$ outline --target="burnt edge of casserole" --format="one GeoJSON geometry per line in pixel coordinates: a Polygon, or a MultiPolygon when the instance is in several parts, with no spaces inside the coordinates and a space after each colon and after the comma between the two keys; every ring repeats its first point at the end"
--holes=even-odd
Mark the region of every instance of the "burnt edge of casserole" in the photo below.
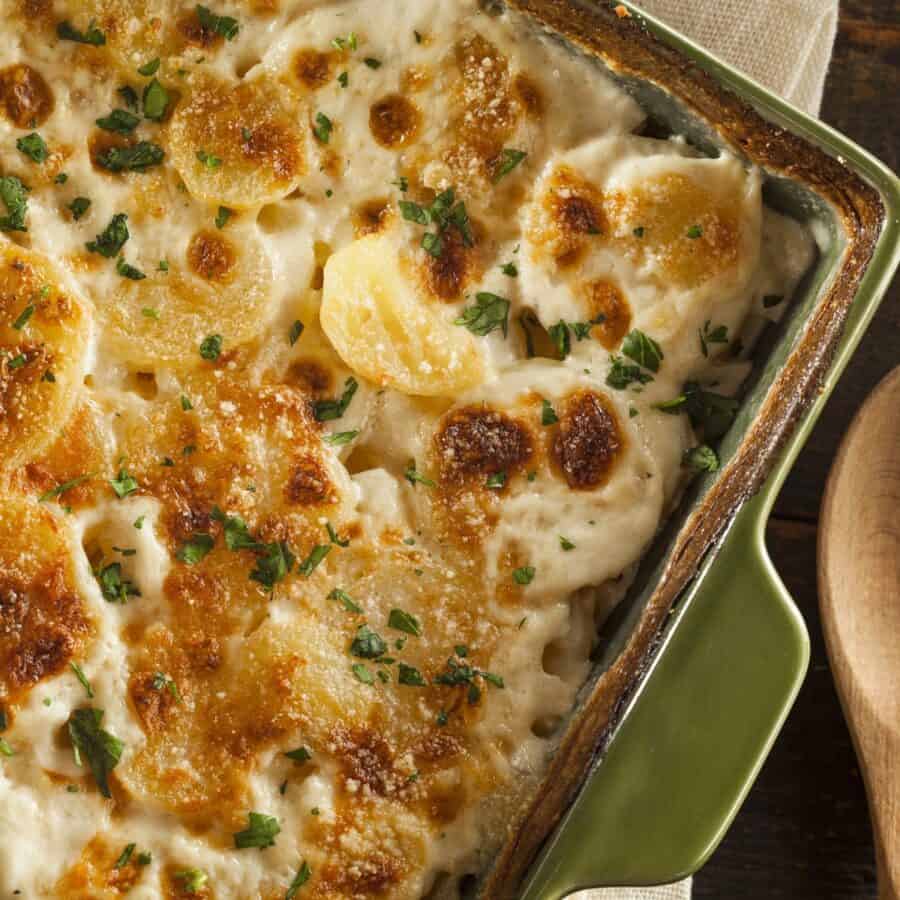
{"type": "Polygon", "coordinates": [[[783,366],[776,375],[734,455],[688,515],[674,539],[663,570],[624,649],[581,698],[541,782],[510,824],[510,836],[480,884],[479,896],[501,900],[516,897],[531,866],[609,744],[620,717],[652,661],[671,610],[696,575],[708,551],[720,539],[742,505],[761,489],[797,424],[816,399],[833,360],[851,306],[884,224],[886,213],[878,192],[837,160],[803,138],[772,123],[683,54],[653,35],[639,17],[617,13],[612,4],[592,4],[585,0],[505,0],[503,4],[602,64],[618,76],[650,83],[675,99],[691,116],[708,127],[722,144],[767,173],[796,182],[831,208],[847,240],[838,269],[821,294],[783,366]]]}

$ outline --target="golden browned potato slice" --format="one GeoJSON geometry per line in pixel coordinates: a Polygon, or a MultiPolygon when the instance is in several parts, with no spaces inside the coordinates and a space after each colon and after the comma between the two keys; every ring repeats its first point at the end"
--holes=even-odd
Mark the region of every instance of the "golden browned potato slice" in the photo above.
{"type": "Polygon", "coordinates": [[[207,78],[197,81],[176,110],[169,127],[169,151],[174,164],[191,194],[198,199],[236,209],[253,208],[286,196],[295,188],[305,169],[304,138],[299,126],[302,117],[296,108],[297,102],[285,86],[261,78],[235,84],[207,78]]]}
{"type": "Polygon", "coordinates": [[[58,275],[46,259],[5,241],[0,247],[0,447],[0,469],[12,470],[41,453],[65,424],[72,410],[76,397],[90,328],[88,315],[79,302],[60,282],[58,275]]]}
{"type": "Polygon", "coordinates": [[[450,396],[480,382],[484,376],[483,359],[473,336],[463,328],[453,324],[453,313],[420,293],[410,275],[404,272],[396,244],[390,237],[370,236],[356,241],[331,257],[325,268],[324,291],[320,316],[322,327],[346,365],[362,376],[381,386],[389,386],[406,394],[429,396],[450,396]]]}

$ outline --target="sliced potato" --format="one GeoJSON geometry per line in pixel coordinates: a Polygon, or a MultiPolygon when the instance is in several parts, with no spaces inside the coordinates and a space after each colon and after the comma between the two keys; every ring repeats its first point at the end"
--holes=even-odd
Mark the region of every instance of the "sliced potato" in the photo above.
{"type": "Polygon", "coordinates": [[[404,273],[402,260],[393,241],[388,237],[370,236],[357,241],[332,256],[325,267],[323,300],[320,315],[322,327],[343,360],[353,371],[381,386],[389,386],[406,394],[429,396],[451,396],[484,380],[484,363],[475,339],[463,328],[453,325],[447,310],[419,295],[410,277],[404,273]]]}
{"type": "Polygon", "coordinates": [[[105,328],[104,336],[123,359],[132,364],[152,367],[169,364],[197,367],[205,364],[199,348],[205,338],[220,334],[224,352],[250,340],[265,328],[271,315],[272,264],[255,229],[234,227],[227,230],[201,229],[183,236],[176,252],[169,255],[167,272],[147,268],[145,279],[136,281],[122,278],[113,294],[96,297],[105,328]]]}
{"type": "Polygon", "coordinates": [[[89,334],[89,317],[79,302],[59,283],[58,276],[46,258],[6,242],[0,250],[0,447],[0,469],[14,469],[42,452],[66,423],[74,406],[89,334]]]}
{"type": "Polygon", "coordinates": [[[305,169],[303,136],[298,123],[302,120],[287,88],[261,78],[248,82],[232,83],[207,77],[198,81],[176,111],[169,126],[169,154],[189,191],[195,197],[210,203],[219,203],[234,209],[247,209],[280,199],[293,191],[305,169]]]}
{"type": "Polygon", "coordinates": [[[0,493],[0,643],[0,699],[9,698],[15,703],[37,683],[62,671],[86,641],[91,628],[85,607],[77,590],[71,559],[71,553],[62,524],[49,510],[35,499],[0,493]]]}

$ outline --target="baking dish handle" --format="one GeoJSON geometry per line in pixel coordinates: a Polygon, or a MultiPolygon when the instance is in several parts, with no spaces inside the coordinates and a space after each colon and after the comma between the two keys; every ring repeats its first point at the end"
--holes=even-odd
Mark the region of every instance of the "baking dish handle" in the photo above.
{"type": "Polygon", "coordinates": [[[533,870],[521,900],[557,900],[579,888],[662,884],[695,873],[716,848],[744,799],[799,690],[809,660],[809,640],[803,621],[772,565],[764,546],[764,528],[772,498],[763,493],[745,505],[736,517],[723,542],[681,604],[665,640],[639,693],[631,702],[601,764],[597,766],[533,870]]]}

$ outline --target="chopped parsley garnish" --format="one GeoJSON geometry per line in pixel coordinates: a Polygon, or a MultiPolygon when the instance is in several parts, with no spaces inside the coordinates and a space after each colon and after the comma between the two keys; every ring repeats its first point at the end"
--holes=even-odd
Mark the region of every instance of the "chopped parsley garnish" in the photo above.
{"type": "Polygon", "coordinates": [[[465,309],[460,317],[455,320],[454,324],[464,326],[472,333],[479,336],[485,336],[500,327],[505,338],[508,332],[508,317],[510,305],[509,301],[495,294],[487,292],[477,292],[475,305],[465,309]]]}
{"type": "Polygon", "coordinates": [[[235,847],[239,849],[254,848],[264,849],[275,844],[275,838],[281,830],[278,820],[274,817],[250,811],[248,815],[248,827],[244,830],[233,835],[235,847]]]}
{"type": "Polygon", "coordinates": [[[547,399],[542,399],[541,425],[548,426],[558,423],[559,419],[551,403],[547,399]]]}
{"type": "Polygon", "coordinates": [[[138,143],[125,147],[112,147],[96,158],[100,166],[112,172],[132,171],[137,172],[142,172],[161,163],[165,155],[163,149],[158,145],[148,141],[139,141],[138,143]]]}
{"type": "Polygon", "coordinates": [[[125,867],[130,861],[136,847],[136,843],[128,843],[125,847],[120,855],[114,864],[113,869],[119,869],[125,867]]]}
{"type": "Polygon", "coordinates": [[[57,36],[62,40],[66,40],[96,46],[103,46],[106,42],[106,38],[104,33],[95,27],[95,21],[91,20],[86,31],[83,32],[73,27],[70,22],[68,20],[58,23],[56,30],[57,36]]]}
{"type": "MultiPolygon", "coordinates": [[[[304,858],[285,895],[284,900],[294,900],[299,889],[305,885],[311,877],[312,873],[311,869],[304,858]]],[[[317,815],[319,810],[313,809],[312,814],[317,815]]]]}
{"type": "Polygon", "coordinates": [[[175,681],[164,673],[157,671],[154,675],[150,686],[157,691],[167,690],[176,702],[181,703],[181,696],[175,681]]]}
{"type": "Polygon", "coordinates": [[[535,568],[530,566],[524,566],[514,570],[512,574],[515,582],[520,585],[528,585],[533,581],[535,574],[535,568]]]}
{"type": "Polygon", "coordinates": [[[436,487],[435,482],[420,473],[416,470],[416,465],[415,460],[411,460],[408,465],[404,473],[405,478],[415,487],[416,483],[420,483],[427,487],[436,487]]]}
{"type": "Polygon", "coordinates": [[[15,752],[10,745],[4,738],[0,738],[0,754],[6,757],[12,757],[15,752]]]}
{"type": "Polygon", "coordinates": [[[159,261],[157,268],[158,271],[165,272],[169,272],[169,264],[167,260],[164,259],[159,261]]]}
{"type": "Polygon", "coordinates": [[[318,141],[324,144],[328,144],[333,130],[333,124],[330,118],[321,112],[317,112],[315,119],[315,124],[313,130],[314,135],[318,141]]]}
{"type": "Polygon", "coordinates": [[[182,870],[175,873],[174,878],[180,881],[184,892],[188,894],[196,894],[203,890],[207,883],[208,879],[207,874],[202,870],[195,867],[190,869],[182,870]]]}
{"type": "Polygon", "coordinates": [[[558,355],[561,360],[565,360],[571,351],[571,340],[568,326],[565,321],[561,320],[556,324],[548,327],[548,333],[556,349],[558,355]]]}
{"type": "Polygon", "coordinates": [[[426,227],[432,224],[437,225],[437,233],[428,232],[423,236],[422,247],[433,256],[439,257],[443,249],[442,235],[451,227],[455,227],[461,236],[465,246],[470,247],[474,245],[474,238],[464,202],[456,202],[454,188],[449,188],[436,196],[428,208],[411,201],[400,200],[399,205],[403,219],[426,227]]]}
{"type": "Polygon", "coordinates": [[[7,215],[0,218],[0,231],[26,231],[25,218],[27,211],[27,194],[29,190],[16,176],[2,176],[0,180],[0,198],[6,207],[7,215]]]}
{"type": "Polygon", "coordinates": [[[338,82],[342,88],[347,88],[349,84],[349,76],[348,72],[344,71],[338,77],[338,82]]]}
{"type": "Polygon", "coordinates": [[[189,565],[195,565],[204,559],[214,547],[214,539],[211,535],[203,533],[194,533],[190,540],[186,541],[176,553],[176,558],[189,565]]]}
{"type": "Polygon", "coordinates": [[[228,16],[219,16],[206,7],[198,4],[195,9],[202,28],[208,31],[221,36],[228,41],[232,41],[239,33],[239,25],[236,19],[228,16]]]}
{"type": "Polygon", "coordinates": [[[347,612],[362,614],[363,611],[348,593],[339,588],[335,588],[328,594],[327,599],[341,602],[347,612]]]}
{"type": "Polygon", "coordinates": [[[643,226],[639,226],[633,229],[633,235],[637,238],[643,238],[645,233],[645,229],[643,226]]]}
{"type": "Polygon", "coordinates": [[[705,438],[711,440],[718,439],[724,435],[733,422],[739,406],[738,401],[733,398],[703,389],[697,381],[690,381],[684,384],[681,395],[672,400],[657,404],[655,408],[663,412],[673,414],[687,413],[694,428],[703,428],[705,438]]]}
{"type": "Polygon", "coordinates": [[[216,361],[219,357],[221,353],[223,340],[222,336],[218,334],[214,334],[206,337],[201,343],[199,350],[201,357],[209,361],[216,361]]]}
{"type": "Polygon", "coordinates": [[[413,686],[427,686],[427,682],[422,675],[419,670],[402,662],[398,662],[398,683],[402,685],[413,686]]]}
{"type": "Polygon", "coordinates": [[[104,797],[111,798],[108,777],[120,760],[124,745],[118,738],[101,728],[105,711],[89,707],[72,710],[67,723],[68,731],[74,750],[75,760],[78,765],[82,765],[82,758],[86,759],[101,793],[104,797]]]}
{"type": "Polygon", "coordinates": [[[354,656],[364,659],[377,659],[385,654],[387,650],[387,644],[378,634],[370,629],[367,624],[359,625],[357,633],[350,645],[350,653],[354,656]]]}
{"type": "Polygon", "coordinates": [[[502,471],[493,474],[488,477],[485,482],[485,487],[489,489],[500,490],[506,485],[507,479],[507,473],[502,471]]]}
{"type": "Polygon", "coordinates": [[[122,578],[122,571],[120,562],[114,562],[100,569],[95,573],[102,595],[107,602],[126,604],[128,596],[141,596],[140,590],[129,580],[122,578]]]}
{"type": "Polygon", "coordinates": [[[127,110],[115,108],[109,115],[95,120],[95,124],[100,128],[110,132],[122,134],[130,134],[137,126],[140,122],[140,118],[127,110]]]}
{"type": "Polygon", "coordinates": [[[698,330],[698,333],[701,347],[701,351],[704,357],[709,357],[709,349],[708,345],[717,343],[724,344],[728,344],[728,328],[724,325],[720,325],[713,329],[710,328],[711,320],[706,320],[702,330],[698,330]]]}
{"type": "Polygon", "coordinates": [[[516,265],[511,262],[507,262],[500,268],[504,275],[514,278],[518,276],[518,269],[516,265]]]}
{"type": "Polygon", "coordinates": [[[719,459],[715,451],[707,445],[702,445],[688,449],[684,452],[682,460],[682,465],[696,472],[716,472],[719,468],[719,459]]]}
{"type": "Polygon", "coordinates": [[[295,320],[290,328],[289,337],[289,342],[291,346],[294,346],[304,331],[304,324],[299,320],[295,320]]]}
{"type": "Polygon", "coordinates": [[[144,521],[146,518],[146,514],[145,514],[138,517],[133,523],[133,527],[138,530],[142,530],[144,521]]]}
{"type": "Polygon", "coordinates": [[[414,37],[417,44],[421,44],[423,39],[423,38],[420,32],[416,30],[414,30],[414,37]]]}
{"type": "Polygon", "coordinates": [[[49,151],[45,142],[41,136],[35,132],[29,134],[20,138],[16,142],[16,146],[19,151],[36,163],[42,163],[49,157],[49,151]]]}
{"type": "Polygon", "coordinates": [[[414,636],[421,636],[421,626],[417,619],[411,614],[397,608],[392,608],[389,614],[388,621],[388,627],[414,636]]]}
{"type": "MultiPolygon", "coordinates": [[[[445,671],[435,676],[432,683],[450,686],[468,685],[467,697],[470,705],[477,704],[481,696],[481,689],[475,680],[480,677],[490,684],[500,688],[505,688],[504,680],[499,676],[473,667],[466,663],[460,663],[451,657],[447,662],[445,671]]],[[[446,717],[442,723],[439,716],[439,724],[446,724],[446,717]]]]}
{"type": "Polygon", "coordinates": [[[140,270],[125,261],[124,256],[119,256],[117,260],[116,270],[119,275],[125,278],[136,281],[145,279],[146,275],[140,270]]]}
{"type": "Polygon", "coordinates": [[[495,162],[492,182],[496,184],[513,171],[527,156],[526,152],[514,149],[504,148],[495,162]]]}
{"type": "Polygon", "coordinates": [[[72,212],[73,219],[77,221],[83,217],[91,205],[91,201],[89,198],[78,196],[68,205],[68,209],[72,212]]]}
{"type": "Polygon", "coordinates": [[[782,295],[767,295],[763,297],[763,308],[769,309],[779,305],[783,302],[784,298],[782,295]]]}
{"type": "Polygon", "coordinates": [[[315,545],[312,549],[307,557],[298,567],[298,572],[305,577],[309,577],[312,573],[330,552],[332,548],[331,544],[325,545],[315,545]]]}
{"type": "Polygon", "coordinates": [[[79,485],[92,478],[97,473],[89,473],[75,478],[61,484],[51,489],[39,496],[38,500],[42,503],[61,495],[67,491],[79,485]]]}
{"type": "Polygon", "coordinates": [[[327,434],[323,436],[323,441],[333,446],[342,446],[351,443],[359,434],[359,430],[353,430],[349,431],[341,432],[327,434]]]}
{"type": "Polygon", "coordinates": [[[166,89],[157,79],[153,78],[143,91],[142,100],[143,113],[145,118],[155,121],[161,121],[166,113],[170,101],[170,97],[166,89]]]}
{"type": "Polygon", "coordinates": [[[150,307],[144,307],[140,310],[143,317],[155,320],[159,320],[160,316],[159,312],[157,309],[150,307]]]}
{"type": "Polygon", "coordinates": [[[12,326],[14,330],[21,331],[29,321],[35,310],[35,304],[28,304],[23,310],[13,323],[12,326]]]}
{"type": "Polygon", "coordinates": [[[214,222],[217,229],[223,229],[229,220],[233,212],[230,208],[223,206],[219,206],[214,222]]]}
{"type": "Polygon", "coordinates": [[[686,235],[689,239],[695,240],[700,238],[703,234],[703,228],[699,225],[693,225],[687,230],[686,235]]]}
{"type": "Polygon", "coordinates": [[[314,406],[314,418],[320,422],[329,421],[341,418],[346,411],[358,389],[358,383],[355,378],[351,376],[346,380],[343,393],[339,400],[317,401],[314,406]]]}
{"type": "Polygon", "coordinates": [[[392,184],[398,187],[398,188],[402,193],[406,193],[409,189],[409,185],[408,178],[404,176],[400,176],[399,178],[391,183],[392,184]]]}
{"type": "Polygon", "coordinates": [[[645,384],[653,381],[653,376],[645,372],[637,365],[628,364],[622,357],[614,355],[611,358],[611,367],[606,379],[606,384],[616,389],[622,390],[634,383],[645,384]]]}
{"type": "Polygon", "coordinates": [[[152,864],[152,853],[148,851],[142,851],[137,854],[136,861],[139,866],[146,866],[152,864]]]}
{"type": "Polygon", "coordinates": [[[54,178],[54,184],[65,184],[68,180],[68,174],[64,172],[59,172],[54,178]]]}
{"type": "Polygon", "coordinates": [[[123,246],[128,240],[130,235],[127,225],[127,215],[123,213],[115,214],[107,226],[93,241],[85,243],[88,251],[110,258],[116,257],[123,246]]]}
{"type": "Polygon", "coordinates": [[[94,699],[94,691],[89,681],[80,666],[73,661],[70,662],[70,666],[76,677],[82,686],[84,688],[89,699],[94,699]]]}
{"type": "Polygon", "coordinates": [[[564,536],[560,535],[559,538],[560,545],[563,551],[570,551],[575,549],[576,545],[564,536]]]}
{"type": "Polygon", "coordinates": [[[247,549],[256,551],[264,549],[264,545],[259,543],[250,535],[246,524],[240,516],[228,516],[216,505],[212,510],[211,518],[215,521],[222,523],[226,546],[230,551],[237,551],[247,549]]]}
{"type": "Polygon", "coordinates": [[[365,65],[371,69],[375,70],[379,69],[382,65],[381,61],[375,58],[371,57],[366,57],[364,60],[365,65]]]}
{"type": "Polygon", "coordinates": [[[137,480],[130,475],[123,467],[115,479],[110,480],[110,484],[117,496],[121,499],[137,491],[139,487],[137,480]]]}
{"type": "Polygon", "coordinates": [[[290,751],[285,752],[284,756],[298,763],[304,763],[312,759],[312,755],[306,747],[302,746],[290,751]]]}
{"type": "Polygon", "coordinates": [[[221,158],[202,149],[196,152],[196,159],[208,169],[213,170],[219,168],[222,164],[222,160],[221,158]]]}
{"type": "Polygon", "coordinates": [[[183,411],[189,411],[193,409],[193,405],[189,398],[186,395],[182,394],[180,396],[180,404],[183,411]]]}
{"type": "Polygon", "coordinates": [[[659,370],[660,362],[664,359],[664,355],[659,344],[640,330],[634,328],[625,338],[622,345],[622,353],[627,357],[633,360],[641,366],[655,373],[659,370]]]}
{"type": "Polygon", "coordinates": [[[123,100],[128,108],[136,111],[138,107],[138,97],[136,91],[129,85],[125,85],[117,89],[117,93],[123,100]]]}
{"type": "Polygon", "coordinates": [[[436,717],[436,724],[441,727],[446,726],[449,720],[449,715],[445,709],[441,709],[436,717]]]}
{"type": "Polygon", "coordinates": [[[158,57],[149,61],[137,69],[138,73],[143,76],[148,77],[155,75],[159,68],[160,64],[160,58],[158,57]]]}
{"type": "Polygon", "coordinates": [[[290,573],[296,559],[284,541],[265,545],[262,545],[262,554],[258,556],[256,566],[250,573],[250,579],[272,589],[276,583],[282,580],[290,573]]]}
{"type": "Polygon", "coordinates": [[[332,544],[334,544],[343,548],[347,547],[350,543],[350,539],[341,539],[332,525],[328,520],[325,525],[327,533],[332,544]]]}
{"type": "Polygon", "coordinates": [[[351,669],[355,677],[362,683],[370,685],[374,684],[374,677],[369,669],[364,665],[360,663],[356,663],[351,666],[351,669]]]}
{"type": "Polygon", "coordinates": [[[342,37],[336,37],[331,41],[331,45],[336,49],[354,51],[358,48],[358,40],[357,36],[354,32],[350,32],[346,38],[342,37]]]}

